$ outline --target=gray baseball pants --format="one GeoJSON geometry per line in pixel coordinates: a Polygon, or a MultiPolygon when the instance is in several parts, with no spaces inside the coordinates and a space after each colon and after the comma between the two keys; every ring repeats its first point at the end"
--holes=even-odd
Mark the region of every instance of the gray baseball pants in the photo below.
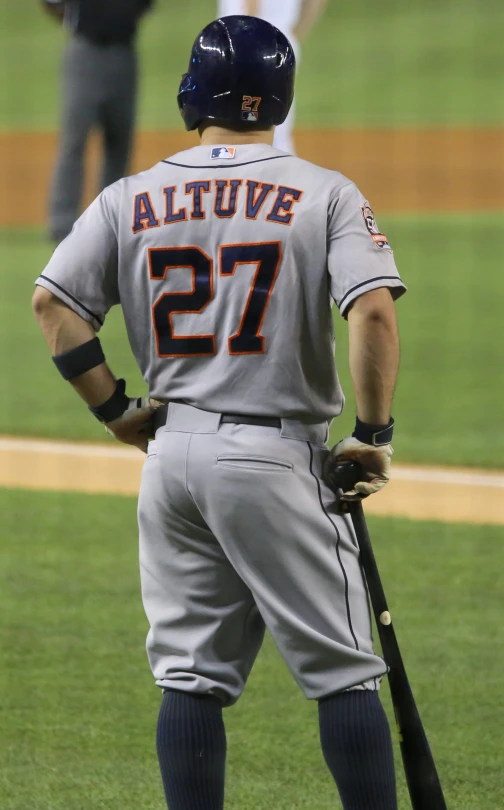
{"type": "Polygon", "coordinates": [[[68,234],[79,215],[83,188],[83,167],[86,143],[91,130],[97,126],[103,133],[103,159],[100,182],[100,190],[126,175],[131,150],[135,116],[137,77],[137,57],[133,46],[123,45],[99,46],[77,36],[69,41],[63,60],[62,71],[62,104],[59,149],[49,200],[49,232],[53,239],[60,240],[68,234]]]}
{"type": "Polygon", "coordinates": [[[243,690],[267,628],[305,697],[315,700],[349,688],[377,689],[387,666],[373,653],[369,606],[354,535],[348,518],[336,514],[333,495],[320,478],[326,453],[327,424],[309,425],[282,419],[282,428],[221,424],[221,414],[209,413],[187,405],[171,403],[166,424],[158,429],[145,462],[139,500],[140,558],[143,603],[150,625],[147,643],[149,662],[158,687],[217,696],[225,706],[234,704],[243,690]]]}

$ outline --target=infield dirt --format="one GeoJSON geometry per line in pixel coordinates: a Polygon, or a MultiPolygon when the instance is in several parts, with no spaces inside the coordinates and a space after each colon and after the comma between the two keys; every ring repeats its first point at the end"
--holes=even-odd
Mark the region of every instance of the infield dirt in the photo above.
{"type": "MultiPolygon", "coordinates": [[[[144,456],[140,451],[113,443],[106,444],[74,443],[10,437],[0,437],[0,486],[27,489],[116,494],[134,496],[138,493],[144,456]]],[[[492,471],[414,466],[394,464],[392,479],[384,490],[366,501],[366,511],[370,514],[449,522],[504,525],[504,474],[492,471]]]]}
{"type": "MultiPolygon", "coordinates": [[[[301,130],[295,135],[299,156],[332,169],[337,169],[352,178],[380,213],[445,212],[462,212],[501,209],[504,180],[504,130],[500,129],[387,129],[301,130]]],[[[36,226],[45,224],[47,195],[57,147],[57,135],[53,133],[0,132],[0,226],[36,226]]],[[[142,132],[138,134],[132,168],[136,172],[149,167],[161,159],[198,143],[195,136],[182,131],[168,132],[142,132]]],[[[99,145],[96,136],[91,142],[88,158],[86,201],[93,197],[99,151],[99,145]]]]}

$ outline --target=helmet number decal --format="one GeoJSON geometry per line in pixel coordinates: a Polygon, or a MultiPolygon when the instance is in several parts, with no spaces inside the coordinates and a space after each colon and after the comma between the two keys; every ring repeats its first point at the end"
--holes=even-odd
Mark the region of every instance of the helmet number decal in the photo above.
{"type": "Polygon", "coordinates": [[[259,120],[259,106],[262,100],[262,97],[253,97],[245,95],[243,96],[242,111],[242,120],[249,122],[255,122],[259,120]]]}

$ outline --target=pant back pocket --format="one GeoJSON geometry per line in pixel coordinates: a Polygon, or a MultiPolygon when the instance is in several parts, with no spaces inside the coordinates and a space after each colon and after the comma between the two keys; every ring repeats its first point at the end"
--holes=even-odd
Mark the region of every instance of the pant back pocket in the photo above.
{"type": "Polygon", "coordinates": [[[243,469],[254,470],[264,472],[293,472],[293,465],[288,462],[270,457],[254,455],[234,454],[226,454],[217,457],[217,465],[237,469],[243,469]]]}

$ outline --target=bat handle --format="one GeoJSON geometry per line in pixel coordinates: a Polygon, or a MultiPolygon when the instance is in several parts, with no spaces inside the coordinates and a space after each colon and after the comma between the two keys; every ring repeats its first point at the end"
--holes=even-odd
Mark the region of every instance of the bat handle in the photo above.
{"type": "Polygon", "coordinates": [[[365,518],[363,506],[361,501],[351,501],[346,503],[350,514],[359,546],[362,563],[365,571],[367,580],[372,580],[373,584],[373,610],[376,622],[385,626],[389,626],[392,622],[374,553],[365,518]]]}
{"type": "Polygon", "coordinates": [[[362,469],[360,464],[356,462],[343,461],[333,466],[331,465],[330,471],[328,479],[328,483],[339,497],[340,492],[347,492],[351,490],[359,480],[362,480],[362,469]]]}

